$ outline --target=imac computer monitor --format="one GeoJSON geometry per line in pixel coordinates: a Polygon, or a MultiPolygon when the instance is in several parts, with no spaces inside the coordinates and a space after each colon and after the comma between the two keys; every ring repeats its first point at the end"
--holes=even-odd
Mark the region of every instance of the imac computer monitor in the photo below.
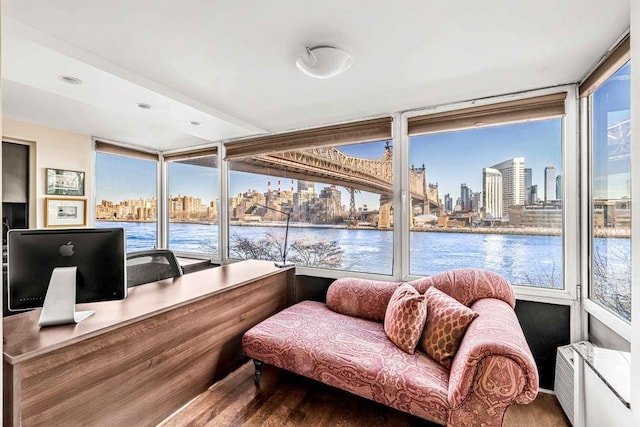
{"type": "Polygon", "coordinates": [[[79,322],[95,312],[75,312],[75,304],[124,299],[126,295],[126,264],[125,233],[123,228],[79,228],[77,229],[55,229],[9,230],[7,239],[8,287],[8,306],[10,311],[17,311],[43,307],[40,319],[40,326],[45,326],[79,322]]]}

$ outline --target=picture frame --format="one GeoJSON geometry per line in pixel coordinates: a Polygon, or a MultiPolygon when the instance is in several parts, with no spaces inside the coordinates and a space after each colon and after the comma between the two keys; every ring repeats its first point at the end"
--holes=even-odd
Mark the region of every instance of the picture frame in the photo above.
{"type": "Polygon", "coordinates": [[[81,171],[66,170],[50,168],[46,168],[46,194],[51,195],[78,196],[84,196],[85,192],[84,188],[85,184],[85,172],[81,171]]]}
{"type": "Polygon", "coordinates": [[[45,208],[44,225],[49,228],[54,227],[65,227],[86,226],[87,222],[87,210],[86,199],[62,198],[45,198],[45,208]]]}

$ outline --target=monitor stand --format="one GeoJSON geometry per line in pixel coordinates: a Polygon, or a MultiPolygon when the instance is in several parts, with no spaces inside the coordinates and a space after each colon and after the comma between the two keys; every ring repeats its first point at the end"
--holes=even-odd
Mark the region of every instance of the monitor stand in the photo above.
{"type": "Polygon", "coordinates": [[[56,267],[53,271],[45,298],[39,321],[39,327],[79,323],[95,313],[94,311],[75,311],[76,293],[76,277],[77,267],[56,267]]]}

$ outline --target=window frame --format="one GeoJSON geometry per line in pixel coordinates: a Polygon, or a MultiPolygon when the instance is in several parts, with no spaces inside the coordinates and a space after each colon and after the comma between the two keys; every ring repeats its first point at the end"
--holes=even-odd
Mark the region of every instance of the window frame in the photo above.
{"type": "MultiPolygon", "coordinates": [[[[334,279],[345,277],[357,277],[378,280],[412,280],[422,277],[409,274],[410,231],[409,222],[409,203],[406,190],[409,184],[409,153],[408,118],[416,116],[510,101],[567,91],[561,134],[562,156],[564,202],[563,207],[563,259],[565,267],[563,275],[564,289],[551,289],[514,285],[515,296],[519,299],[577,307],[578,292],[581,267],[578,248],[581,234],[578,224],[569,218],[576,218],[580,210],[578,191],[580,178],[578,140],[578,102],[576,85],[565,85],[556,87],[440,105],[392,114],[391,137],[394,148],[393,164],[394,178],[393,209],[397,213],[393,228],[393,254],[392,273],[388,275],[307,267],[297,267],[297,274],[334,279]]],[[[226,144],[235,141],[222,141],[207,146],[215,146],[219,157],[218,180],[220,203],[219,207],[218,258],[213,258],[210,254],[184,253],[177,251],[178,255],[204,258],[222,264],[239,261],[229,257],[229,223],[228,188],[230,172],[226,158],[226,144]]],[[[176,154],[197,150],[203,147],[191,147],[161,153],[158,165],[158,247],[167,247],[168,243],[168,166],[162,155],[176,154]]],[[[572,327],[572,338],[580,335],[574,333],[572,327]]],[[[577,316],[572,308],[572,318],[577,316]]]]}
{"type": "MultiPolygon", "coordinates": [[[[592,186],[593,170],[593,119],[592,115],[594,111],[593,100],[593,95],[604,82],[608,81],[609,76],[603,80],[585,96],[580,98],[581,138],[581,151],[585,153],[582,160],[583,180],[585,184],[582,189],[582,225],[581,234],[584,243],[582,249],[582,280],[583,285],[581,290],[582,306],[583,336],[588,337],[588,315],[593,316],[627,341],[631,341],[632,333],[632,323],[627,321],[590,297],[591,285],[592,256],[593,206],[592,200],[593,190],[592,186]]],[[[611,76],[628,63],[628,61],[611,71],[611,76]]]]}
{"type": "MultiPolygon", "coordinates": [[[[535,90],[506,95],[442,105],[402,113],[402,163],[401,168],[404,186],[408,182],[409,160],[408,148],[409,144],[408,125],[409,118],[421,115],[453,111],[460,109],[547,95],[563,91],[567,92],[565,103],[565,114],[562,118],[561,139],[563,178],[562,182],[564,199],[563,206],[563,257],[564,268],[563,277],[564,289],[535,288],[531,286],[513,285],[514,291],[517,299],[540,302],[567,305],[571,306],[572,318],[577,316],[579,273],[579,223],[571,218],[577,218],[579,210],[579,159],[577,134],[578,115],[577,92],[576,85],[564,85],[555,87],[535,90]]],[[[422,277],[409,274],[409,257],[410,253],[409,242],[410,233],[409,226],[409,202],[405,194],[402,198],[403,226],[402,269],[401,280],[414,280],[422,277]]],[[[579,335],[579,330],[574,331],[572,325],[572,338],[579,335]]]]}
{"type": "Polygon", "coordinates": [[[222,245],[223,241],[222,234],[222,204],[223,196],[222,191],[223,187],[223,180],[221,176],[223,173],[223,164],[226,171],[226,161],[223,161],[224,152],[221,152],[224,148],[223,144],[218,143],[195,147],[190,147],[182,149],[166,151],[161,153],[160,167],[161,173],[159,183],[162,197],[161,202],[162,221],[160,225],[162,232],[161,247],[169,249],[169,205],[168,201],[169,197],[169,165],[173,160],[171,158],[175,156],[193,154],[197,158],[199,153],[204,152],[215,151],[215,155],[218,156],[218,168],[216,184],[218,187],[219,203],[218,210],[218,236],[217,243],[218,251],[217,255],[201,252],[174,251],[177,257],[181,257],[197,259],[208,259],[215,263],[221,264],[225,258],[222,251],[226,249],[222,245]]]}
{"type": "MultiPolygon", "coordinates": [[[[399,227],[399,221],[395,220],[390,230],[393,234],[393,257],[390,274],[370,273],[336,269],[302,266],[296,265],[296,274],[323,278],[336,279],[348,277],[356,277],[366,279],[386,281],[397,281],[400,277],[399,257],[400,247],[398,243],[399,227]]],[[[392,169],[393,175],[393,194],[392,207],[395,212],[400,212],[401,206],[399,202],[398,190],[399,186],[398,167],[400,156],[396,154],[399,148],[396,143],[397,127],[399,122],[400,113],[392,115],[386,115],[376,119],[363,119],[362,122],[377,122],[390,124],[390,138],[376,139],[367,139],[360,141],[344,143],[340,141],[336,146],[341,146],[363,144],[385,140],[391,140],[393,147],[392,169]]],[[[225,215],[225,246],[224,258],[221,260],[222,264],[243,261],[240,259],[230,257],[229,232],[229,195],[227,192],[224,207],[225,215]]],[[[249,157],[245,154],[229,157],[225,154],[222,162],[225,167],[225,192],[229,191],[230,169],[229,165],[231,161],[249,157]]],[[[291,150],[280,150],[284,151],[292,151],[303,148],[310,148],[314,146],[302,146],[297,145],[291,150]]],[[[261,151],[255,153],[257,155],[275,151],[261,147],[261,151]]],[[[317,128],[322,130],[334,128],[340,129],[343,125],[333,125],[326,128],[317,128]]],[[[346,128],[352,123],[356,124],[360,121],[345,123],[346,128]]],[[[250,138],[252,143],[261,137],[250,138]]],[[[277,139],[278,134],[274,134],[273,139],[277,139]]],[[[224,143],[222,149],[227,149],[224,143]]],[[[267,137],[271,140],[272,135],[267,137]]]]}
{"type": "MultiPolygon", "coordinates": [[[[592,315],[606,326],[625,339],[631,341],[633,325],[589,298],[591,275],[591,248],[592,208],[591,197],[592,193],[591,182],[591,150],[592,132],[591,105],[592,95],[599,87],[628,62],[632,60],[631,53],[630,32],[628,31],[611,45],[605,55],[587,72],[578,86],[580,129],[580,152],[583,153],[580,164],[581,169],[580,182],[584,183],[580,189],[581,200],[580,219],[581,227],[580,231],[582,243],[581,250],[581,293],[581,339],[589,337],[588,315],[592,315]]],[[[631,264],[634,260],[633,221],[632,214],[631,244],[632,254],[631,264]]],[[[632,286],[637,275],[632,269],[632,286]]],[[[633,288],[632,291],[632,321],[634,312],[633,303],[633,288]]],[[[631,172],[632,183],[634,176],[634,168],[631,172]]],[[[632,123],[634,114],[632,109],[632,123]]],[[[633,197],[634,189],[630,197],[633,197]]]]}
{"type": "Polygon", "coordinates": [[[91,145],[93,153],[91,166],[93,178],[92,181],[92,202],[87,214],[90,219],[91,226],[95,227],[96,218],[97,194],[97,181],[96,177],[97,165],[97,157],[99,153],[103,154],[156,162],[156,235],[155,247],[162,248],[164,236],[163,232],[162,211],[164,204],[161,199],[162,193],[162,169],[161,154],[156,151],[140,147],[130,144],[116,142],[102,138],[92,137],[91,141],[91,145]]]}

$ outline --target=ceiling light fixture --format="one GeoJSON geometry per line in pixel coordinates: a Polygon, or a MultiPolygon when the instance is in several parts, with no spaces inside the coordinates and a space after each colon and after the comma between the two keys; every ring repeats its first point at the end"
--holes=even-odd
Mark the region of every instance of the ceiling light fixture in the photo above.
{"type": "Polygon", "coordinates": [[[71,76],[65,75],[61,75],[57,77],[59,78],[58,79],[66,83],[74,85],[79,85],[83,83],[83,81],[78,78],[71,76]]]}
{"type": "Polygon", "coordinates": [[[147,110],[151,110],[152,108],[153,107],[149,104],[145,103],[140,103],[136,104],[136,106],[141,109],[147,110]]]}
{"type": "Polygon", "coordinates": [[[331,78],[344,72],[351,67],[353,61],[351,56],[343,50],[330,46],[317,46],[311,48],[307,47],[304,53],[299,56],[296,62],[297,68],[304,73],[312,77],[323,79],[331,78]]]}
{"type": "Polygon", "coordinates": [[[201,124],[200,122],[196,121],[190,121],[189,124],[193,126],[200,126],[201,124]]]}

